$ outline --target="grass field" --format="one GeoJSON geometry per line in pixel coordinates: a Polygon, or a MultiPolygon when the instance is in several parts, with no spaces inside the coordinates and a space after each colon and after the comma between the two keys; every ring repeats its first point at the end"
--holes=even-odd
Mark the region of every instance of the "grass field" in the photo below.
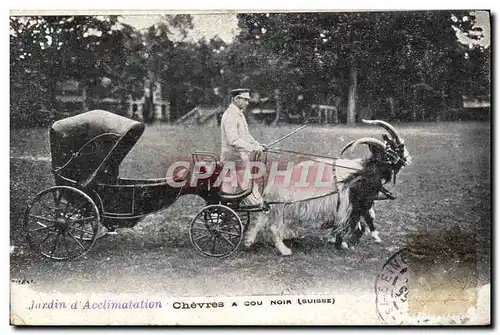
{"type": "MultiPolygon", "coordinates": [[[[491,217],[490,123],[463,122],[459,123],[437,123],[395,124],[413,158],[413,164],[401,171],[396,184],[388,186],[398,198],[394,201],[383,201],[376,204],[377,217],[376,222],[384,244],[375,244],[365,236],[355,251],[339,251],[324,243],[318,231],[303,229],[300,233],[304,238],[292,241],[294,253],[290,258],[280,257],[265,236],[253,250],[241,250],[224,260],[206,258],[196,253],[190,244],[187,231],[189,220],[204,203],[195,196],[187,196],[163,211],[147,216],[133,229],[124,229],[120,234],[99,240],[85,258],[74,262],[52,262],[41,258],[27,250],[23,237],[20,220],[26,201],[45,188],[53,185],[47,130],[15,129],[11,131],[10,155],[11,159],[11,245],[17,247],[11,257],[11,278],[34,278],[41,288],[54,289],[52,284],[57,278],[59,290],[72,291],[88,286],[95,291],[117,292],[141,290],[160,290],[165,293],[180,296],[187,295],[244,294],[326,293],[355,288],[370,289],[381,266],[395,251],[408,245],[410,236],[426,233],[433,238],[443,237],[452,244],[475,243],[477,272],[472,277],[480,283],[489,282],[491,217]],[[454,235],[442,235],[446,232],[458,232],[454,235]],[[463,236],[460,240],[451,241],[454,237],[463,236]]],[[[125,177],[155,178],[164,176],[168,167],[175,159],[186,158],[195,150],[219,152],[220,134],[217,128],[153,125],[147,127],[145,133],[122,164],[120,174],[125,177]]],[[[337,156],[344,145],[354,139],[367,136],[380,138],[382,128],[361,125],[356,127],[338,126],[311,126],[283,142],[280,147],[305,152],[337,156]]],[[[259,141],[266,143],[296,129],[290,126],[274,128],[253,126],[251,131],[259,141]]]]}

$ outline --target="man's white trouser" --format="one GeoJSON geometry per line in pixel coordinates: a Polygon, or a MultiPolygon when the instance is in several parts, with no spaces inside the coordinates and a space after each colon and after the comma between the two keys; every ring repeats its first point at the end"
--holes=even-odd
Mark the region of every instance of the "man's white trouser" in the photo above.
{"type": "Polygon", "coordinates": [[[264,204],[263,198],[259,190],[259,187],[255,180],[250,179],[245,174],[249,172],[246,168],[249,168],[249,161],[245,159],[236,163],[236,175],[237,177],[236,184],[229,182],[223,182],[221,186],[221,190],[225,193],[232,194],[239,193],[252,187],[252,191],[243,201],[243,206],[258,206],[264,204]]]}

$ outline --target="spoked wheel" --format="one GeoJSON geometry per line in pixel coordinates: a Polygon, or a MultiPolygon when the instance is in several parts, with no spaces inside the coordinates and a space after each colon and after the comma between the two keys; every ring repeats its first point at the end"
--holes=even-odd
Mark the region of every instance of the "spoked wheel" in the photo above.
{"type": "Polygon", "coordinates": [[[205,255],[213,257],[227,257],[237,250],[243,238],[243,225],[237,213],[227,206],[217,204],[204,207],[195,217],[191,222],[190,231],[190,239],[195,249],[205,255]]]}
{"type": "Polygon", "coordinates": [[[24,227],[29,245],[32,249],[37,251],[44,256],[56,260],[63,260],[76,259],[86,254],[94,244],[99,230],[100,214],[94,202],[87,194],[73,187],[59,186],[50,188],[38,194],[27,207],[24,217],[24,227]]]}

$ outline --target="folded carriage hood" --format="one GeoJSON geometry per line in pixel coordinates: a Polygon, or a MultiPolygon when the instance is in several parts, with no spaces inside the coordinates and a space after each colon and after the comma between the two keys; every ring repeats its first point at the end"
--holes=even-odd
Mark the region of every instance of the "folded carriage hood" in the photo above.
{"type": "Polygon", "coordinates": [[[94,110],[56,121],[50,129],[50,140],[53,172],[74,181],[84,187],[89,184],[107,168],[117,172],[120,164],[139,139],[144,131],[144,124],[140,122],[103,110],[94,110]]]}

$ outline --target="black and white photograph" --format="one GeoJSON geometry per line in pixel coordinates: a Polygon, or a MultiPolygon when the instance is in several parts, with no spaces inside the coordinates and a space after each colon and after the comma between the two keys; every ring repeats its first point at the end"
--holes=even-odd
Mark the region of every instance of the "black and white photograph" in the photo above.
{"type": "Polygon", "coordinates": [[[15,326],[94,325],[177,326],[238,325],[261,326],[338,326],[435,325],[490,326],[491,322],[492,192],[492,67],[491,12],[486,9],[452,9],[444,10],[301,10],[67,11],[9,11],[10,233],[10,325],[15,326]]]}

